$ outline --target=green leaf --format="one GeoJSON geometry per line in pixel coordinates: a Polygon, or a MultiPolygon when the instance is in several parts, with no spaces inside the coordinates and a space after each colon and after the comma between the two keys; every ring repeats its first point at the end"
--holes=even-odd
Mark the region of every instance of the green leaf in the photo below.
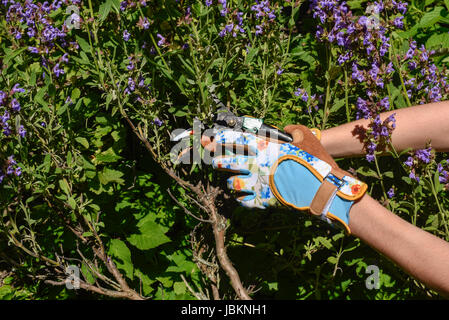
{"type": "Polygon", "coordinates": [[[102,171],[98,173],[98,176],[101,184],[107,184],[111,182],[122,184],[124,183],[124,180],[121,178],[124,174],[120,171],[115,170],[105,167],[102,171]]]}
{"type": "Polygon", "coordinates": [[[95,278],[94,276],[87,265],[83,262],[82,266],[81,267],[81,272],[83,275],[85,279],[88,283],[93,284],[95,283],[95,278]]]}
{"type": "Polygon", "coordinates": [[[173,287],[175,294],[180,295],[185,293],[186,291],[186,286],[184,282],[175,282],[173,286],[173,287]]]}
{"type": "Polygon", "coordinates": [[[9,62],[13,60],[14,58],[28,48],[25,47],[23,47],[15,50],[5,49],[5,55],[3,61],[3,65],[9,65],[9,62]]]}
{"type": "Polygon", "coordinates": [[[100,24],[106,19],[109,14],[110,11],[112,6],[112,2],[111,0],[107,0],[107,1],[100,5],[99,12],[99,18],[100,24]]]}
{"type": "Polygon", "coordinates": [[[40,88],[36,95],[35,94],[34,100],[37,104],[38,103],[44,107],[47,107],[48,110],[48,104],[45,100],[44,97],[46,93],[47,89],[46,85],[45,87],[40,88]]]}
{"type": "Polygon", "coordinates": [[[427,40],[426,44],[426,48],[430,50],[431,49],[449,48],[449,35],[448,33],[445,33],[441,34],[434,34],[427,40]]]}
{"type": "Polygon", "coordinates": [[[330,240],[327,238],[319,236],[314,239],[315,242],[321,244],[328,249],[331,249],[333,246],[330,240]]]}
{"type": "Polygon", "coordinates": [[[437,169],[434,174],[433,180],[434,178],[434,184],[435,190],[438,194],[441,190],[442,192],[443,187],[440,182],[439,179],[440,175],[437,169]]]}
{"type": "Polygon", "coordinates": [[[126,275],[129,279],[133,280],[133,270],[134,268],[131,259],[131,253],[129,249],[124,242],[118,239],[112,239],[110,242],[108,254],[115,258],[114,260],[118,268],[124,271],[126,275]]]}
{"type": "Polygon", "coordinates": [[[44,167],[43,171],[47,173],[50,171],[51,162],[51,158],[50,154],[46,154],[44,158],[44,159],[43,163],[44,167]]]}
{"type": "Polygon", "coordinates": [[[327,258],[327,261],[332,264],[336,264],[337,262],[337,258],[333,256],[331,256],[327,258]]]}
{"type": "Polygon", "coordinates": [[[334,103],[329,112],[332,113],[336,112],[342,107],[345,105],[345,99],[341,99],[334,103]]]}
{"type": "Polygon", "coordinates": [[[81,144],[84,148],[88,149],[89,148],[89,144],[87,139],[83,137],[76,137],[75,140],[76,141],[81,144]]]}
{"type": "Polygon", "coordinates": [[[249,51],[246,57],[245,62],[246,64],[250,64],[254,58],[258,53],[259,52],[259,48],[252,48],[252,46],[249,50],[249,51]]]}
{"type": "Polygon", "coordinates": [[[152,220],[154,218],[150,215],[148,215],[140,221],[137,225],[140,232],[139,234],[134,234],[130,235],[127,239],[130,243],[136,247],[141,250],[148,250],[159,246],[165,243],[171,242],[169,238],[164,234],[168,231],[168,228],[164,227],[152,220]]]}
{"type": "Polygon", "coordinates": [[[122,158],[121,156],[116,155],[112,147],[97,155],[95,159],[98,163],[112,163],[122,158]]]}
{"type": "Polygon", "coordinates": [[[154,290],[151,285],[158,280],[152,279],[147,275],[142,272],[139,269],[135,269],[135,271],[134,275],[139,279],[142,281],[142,287],[144,295],[148,295],[152,293],[154,290]]]}
{"type": "Polygon", "coordinates": [[[367,0],[349,0],[351,1],[347,1],[347,4],[351,10],[357,9],[361,9],[362,7],[361,5],[365,2],[367,2],[367,0]]]}
{"type": "Polygon", "coordinates": [[[91,48],[88,42],[83,38],[77,35],[76,38],[77,42],[82,50],[83,51],[89,53],[91,52],[91,48]]]}
{"type": "Polygon", "coordinates": [[[59,181],[59,185],[62,190],[68,195],[70,194],[69,189],[70,191],[69,185],[66,179],[64,178],[60,180],[59,181]]]}
{"type": "Polygon", "coordinates": [[[390,178],[394,178],[394,175],[392,171],[385,171],[387,172],[383,172],[382,175],[387,177],[390,178]]]}
{"type": "Polygon", "coordinates": [[[68,203],[72,209],[76,209],[76,202],[73,198],[69,196],[68,199],[68,203]]]}
{"type": "Polygon", "coordinates": [[[441,14],[444,9],[443,7],[439,6],[435,8],[431,11],[426,13],[421,19],[419,23],[419,27],[424,28],[432,26],[438,22],[442,16],[441,14]]]}
{"type": "Polygon", "coordinates": [[[57,109],[57,115],[61,115],[67,110],[68,104],[66,103],[64,104],[57,109]]]}
{"type": "Polygon", "coordinates": [[[184,116],[188,115],[188,113],[182,110],[178,110],[174,115],[177,117],[186,117],[184,116]]]}
{"type": "Polygon", "coordinates": [[[356,171],[358,173],[364,176],[369,177],[374,177],[378,179],[380,179],[380,178],[376,172],[372,169],[368,167],[364,166],[360,166],[356,171]]]}
{"type": "Polygon", "coordinates": [[[71,97],[72,101],[76,101],[80,96],[81,91],[79,90],[81,89],[76,88],[72,90],[71,97]]]}

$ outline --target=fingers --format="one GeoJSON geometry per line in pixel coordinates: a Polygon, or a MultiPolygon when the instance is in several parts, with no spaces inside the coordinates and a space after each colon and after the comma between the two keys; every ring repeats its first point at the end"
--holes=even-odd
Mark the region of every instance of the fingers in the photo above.
{"type": "Polygon", "coordinates": [[[203,147],[211,152],[215,152],[216,150],[216,141],[212,141],[212,138],[209,136],[203,135],[201,138],[201,144],[203,147]]]}
{"type": "Polygon", "coordinates": [[[249,173],[249,167],[253,158],[254,157],[250,157],[241,155],[234,155],[230,156],[217,156],[212,159],[212,165],[214,169],[229,171],[243,173],[249,173]]]}
{"type": "Polygon", "coordinates": [[[248,208],[252,208],[265,209],[268,207],[265,205],[261,204],[257,201],[256,196],[255,194],[252,194],[248,195],[239,197],[236,199],[238,203],[242,206],[248,208]]]}
{"type": "Polygon", "coordinates": [[[241,192],[253,193],[253,191],[257,181],[257,175],[253,175],[249,174],[250,175],[242,175],[230,177],[227,181],[227,185],[230,190],[241,192]]]}
{"type": "Polygon", "coordinates": [[[215,136],[215,140],[218,145],[231,146],[236,146],[241,149],[248,149],[253,152],[257,152],[257,145],[261,139],[256,136],[256,135],[249,133],[231,130],[219,130],[215,136]]]}

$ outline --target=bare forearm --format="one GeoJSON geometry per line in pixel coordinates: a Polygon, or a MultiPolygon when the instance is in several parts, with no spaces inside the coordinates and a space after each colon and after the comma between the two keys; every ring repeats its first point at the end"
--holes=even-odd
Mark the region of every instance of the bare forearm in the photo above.
{"type": "MultiPolygon", "coordinates": [[[[381,117],[381,121],[385,120],[391,113],[396,113],[396,128],[393,132],[391,139],[394,148],[399,152],[407,148],[420,149],[425,148],[428,141],[431,141],[432,146],[435,150],[444,152],[449,151],[449,101],[441,102],[401,109],[388,112],[382,113],[381,117]]],[[[369,124],[369,120],[362,119],[326,130],[322,132],[321,142],[326,150],[334,157],[347,157],[358,156],[366,153],[363,148],[363,144],[354,132],[357,127],[363,127],[367,129],[369,124]]]]}
{"type": "Polygon", "coordinates": [[[427,232],[420,229],[395,215],[381,205],[369,196],[365,195],[359,202],[354,204],[350,212],[350,228],[354,236],[358,237],[363,241],[390,259],[412,276],[432,288],[447,296],[449,295],[449,243],[427,232]]]}

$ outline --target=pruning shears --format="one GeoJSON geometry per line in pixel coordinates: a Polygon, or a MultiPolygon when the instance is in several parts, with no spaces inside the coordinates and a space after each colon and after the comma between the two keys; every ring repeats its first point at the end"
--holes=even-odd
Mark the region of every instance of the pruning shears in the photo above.
{"type": "MultiPolygon", "coordinates": [[[[263,119],[251,117],[252,116],[237,116],[233,113],[211,92],[210,92],[213,99],[216,104],[219,107],[214,115],[213,127],[212,128],[214,133],[218,130],[227,128],[232,130],[249,132],[258,135],[286,142],[292,142],[293,138],[287,133],[274,126],[263,123],[263,119]]],[[[176,135],[172,135],[171,141],[176,142],[180,141],[184,138],[194,134],[194,130],[191,128],[180,132],[176,132],[176,135]]]]}

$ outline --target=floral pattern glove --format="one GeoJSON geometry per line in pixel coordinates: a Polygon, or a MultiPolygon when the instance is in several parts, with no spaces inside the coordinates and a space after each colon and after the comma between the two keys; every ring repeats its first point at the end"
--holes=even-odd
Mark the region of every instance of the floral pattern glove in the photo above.
{"type": "Polygon", "coordinates": [[[254,134],[226,129],[218,131],[215,138],[218,147],[236,150],[246,150],[245,154],[241,152],[215,156],[212,160],[212,164],[215,169],[229,171],[240,174],[227,179],[227,188],[248,194],[237,198],[238,202],[245,207],[262,209],[272,206],[285,206],[300,210],[307,210],[328,222],[344,228],[349,234],[349,210],[353,202],[362,197],[367,188],[366,184],[356,179],[340,169],[330,156],[325,152],[316,136],[307,128],[303,126],[288,126],[285,131],[299,130],[302,137],[301,143],[279,143],[267,140],[254,134]]]}

